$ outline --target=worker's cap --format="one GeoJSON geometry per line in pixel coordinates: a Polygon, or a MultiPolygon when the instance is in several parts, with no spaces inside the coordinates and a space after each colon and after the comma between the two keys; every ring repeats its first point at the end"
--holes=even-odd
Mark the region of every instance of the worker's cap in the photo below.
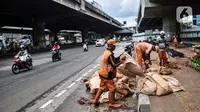
{"type": "Polygon", "coordinates": [[[107,42],[108,45],[112,45],[117,46],[118,44],[114,41],[116,40],[111,39],[110,38],[107,42]]]}
{"type": "Polygon", "coordinates": [[[161,30],[160,35],[165,35],[165,33],[166,32],[162,31],[161,30]]]}

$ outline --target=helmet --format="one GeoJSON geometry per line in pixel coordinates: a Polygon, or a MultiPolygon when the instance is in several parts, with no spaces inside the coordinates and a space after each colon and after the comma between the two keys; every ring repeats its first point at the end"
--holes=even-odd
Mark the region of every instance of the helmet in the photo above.
{"type": "Polygon", "coordinates": [[[164,35],[165,33],[166,32],[162,31],[161,30],[160,35],[164,35]]]}
{"type": "Polygon", "coordinates": [[[26,46],[22,45],[21,44],[20,48],[24,48],[26,46]]]}

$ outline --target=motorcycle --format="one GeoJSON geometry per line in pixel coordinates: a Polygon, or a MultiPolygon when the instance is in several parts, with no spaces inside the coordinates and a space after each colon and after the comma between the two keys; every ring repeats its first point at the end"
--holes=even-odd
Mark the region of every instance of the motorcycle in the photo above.
{"type": "Polygon", "coordinates": [[[52,61],[55,62],[57,60],[61,60],[61,53],[59,52],[54,48],[52,50],[52,61]]]}
{"type": "Polygon", "coordinates": [[[86,44],[83,44],[83,48],[84,52],[88,51],[88,48],[86,44]]]}
{"type": "Polygon", "coordinates": [[[26,54],[25,56],[19,56],[18,53],[15,57],[16,60],[14,62],[12,66],[12,71],[14,74],[18,74],[19,73],[23,70],[28,69],[26,70],[31,70],[33,68],[32,59],[30,54],[26,54]],[[27,61],[22,61],[22,60],[26,60],[27,61]]]}
{"type": "Polygon", "coordinates": [[[134,48],[131,44],[126,46],[125,47],[125,52],[127,52],[131,57],[132,55],[132,51],[134,48]]]}

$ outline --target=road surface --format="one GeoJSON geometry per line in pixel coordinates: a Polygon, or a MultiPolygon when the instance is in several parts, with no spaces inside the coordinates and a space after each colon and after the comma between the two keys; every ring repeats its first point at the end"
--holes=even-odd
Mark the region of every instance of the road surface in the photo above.
{"type": "Polygon", "coordinates": [[[48,94],[49,90],[56,86],[62,81],[68,80],[68,79],[89,65],[98,57],[102,54],[105,48],[106,47],[100,47],[96,48],[95,46],[89,46],[89,51],[84,53],[82,47],[75,48],[64,50],[62,52],[62,60],[57,62],[52,62],[51,59],[51,52],[44,53],[38,54],[33,55],[34,66],[34,70],[24,72],[17,75],[14,75],[11,70],[12,62],[13,64],[14,59],[9,59],[1,60],[0,65],[0,108],[1,112],[14,112],[20,109],[25,106],[29,103],[33,102],[33,100],[37,100],[41,95],[45,93],[48,94]]]}
{"type": "MultiPolygon", "coordinates": [[[[51,52],[42,53],[33,55],[33,61],[34,69],[30,71],[23,72],[17,75],[14,75],[11,70],[12,62],[13,64],[14,59],[6,59],[0,61],[0,108],[1,112],[20,112],[24,111],[31,112],[66,112],[93,111],[96,109],[91,106],[82,106],[76,102],[82,97],[87,97],[89,100],[91,95],[88,93],[83,85],[82,80],[91,76],[95,71],[99,69],[99,63],[102,57],[102,55],[106,47],[101,47],[89,46],[89,51],[84,53],[82,47],[73,48],[65,50],[62,50],[62,61],[52,62],[51,57],[51,52]]],[[[118,55],[123,52],[123,48],[125,44],[120,44],[117,48],[115,54],[118,55]]]]}

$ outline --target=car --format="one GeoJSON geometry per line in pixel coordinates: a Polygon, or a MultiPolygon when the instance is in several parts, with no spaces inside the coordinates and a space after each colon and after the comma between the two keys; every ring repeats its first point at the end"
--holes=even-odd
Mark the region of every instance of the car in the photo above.
{"type": "Polygon", "coordinates": [[[96,47],[104,46],[106,42],[106,40],[104,39],[97,39],[96,42],[96,47]]]}

